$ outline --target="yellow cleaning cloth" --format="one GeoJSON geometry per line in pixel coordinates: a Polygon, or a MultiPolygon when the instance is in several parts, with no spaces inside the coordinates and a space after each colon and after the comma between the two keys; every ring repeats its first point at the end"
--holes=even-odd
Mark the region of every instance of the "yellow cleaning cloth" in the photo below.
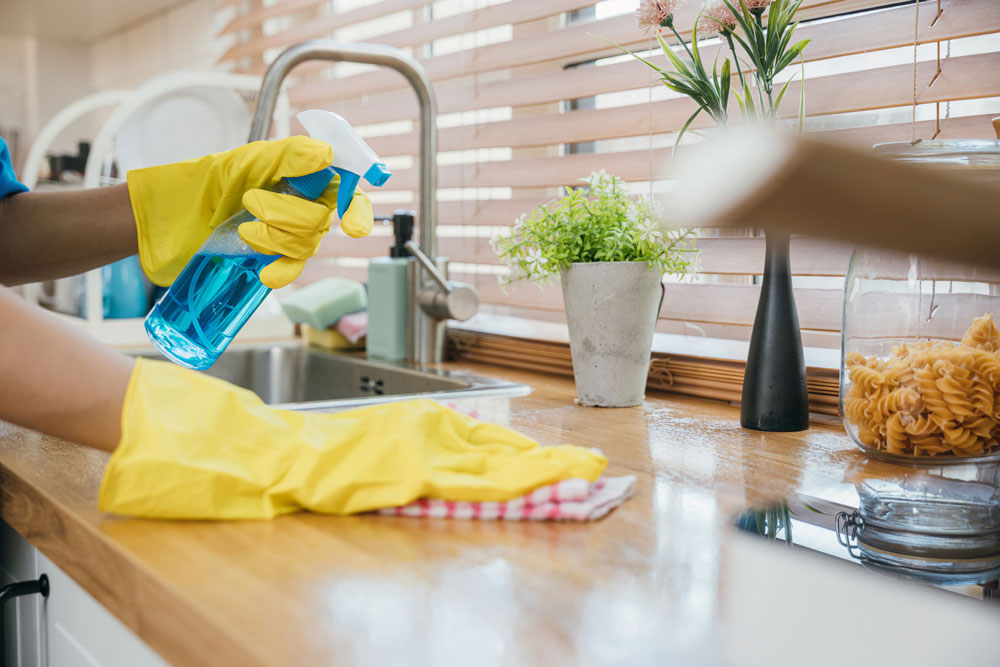
{"type": "Polygon", "coordinates": [[[480,422],[428,399],[389,403],[332,414],[311,414],[270,408],[251,392],[211,377],[164,362],[138,359],[123,404],[121,440],[108,465],[100,488],[99,507],[105,511],[144,517],[200,519],[261,519],[301,510],[338,514],[347,514],[403,505],[421,497],[473,501],[502,501],[521,496],[538,487],[569,478],[597,479],[608,462],[593,450],[567,445],[546,447],[507,428],[480,422]]]}

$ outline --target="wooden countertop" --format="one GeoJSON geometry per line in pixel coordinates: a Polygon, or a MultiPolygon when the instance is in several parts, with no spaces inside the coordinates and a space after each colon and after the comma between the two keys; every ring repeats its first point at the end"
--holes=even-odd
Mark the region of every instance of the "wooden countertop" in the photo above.
{"type": "MultiPolygon", "coordinates": [[[[740,429],[737,409],[726,404],[661,394],[635,409],[605,410],[574,406],[572,382],[503,369],[463,366],[476,372],[531,384],[534,394],[517,398],[485,398],[462,401],[486,419],[510,425],[547,444],[571,443],[602,448],[611,462],[608,473],[638,476],[637,495],[602,521],[587,525],[429,520],[369,516],[335,517],[300,514],[265,522],[172,522],[129,519],[102,514],[95,509],[98,487],[107,455],[0,423],[0,515],[169,661],[179,665],[476,664],[668,664],[672,655],[683,664],[741,663],[729,654],[758,640],[785,642],[782,654],[794,655],[786,639],[761,638],[748,631],[757,614],[739,610],[755,598],[781,600],[803,587],[861,582],[838,618],[853,626],[859,597],[891,584],[895,603],[917,611],[930,594],[937,619],[952,604],[956,640],[970,646],[966,633],[977,632],[981,603],[880,580],[852,564],[831,565],[789,552],[736,534],[729,527],[740,509],[800,493],[837,501],[854,493],[844,479],[863,459],[837,424],[816,424],[806,433],[766,434],[740,429]],[[782,588],[766,567],[794,573],[803,561],[821,580],[782,588]],[[912,605],[902,604],[911,591],[920,599],[912,605]],[[753,592],[759,577],[768,588],[753,592]]],[[[802,614],[791,601],[764,614],[769,622],[785,623],[785,634],[809,638],[790,629],[802,614]]],[[[831,621],[823,621],[816,641],[830,646],[831,621]]],[[[816,656],[836,655],[835,665],[855,653],[845,646],[816,656]]],[[[829,607],[813,589],[800,604],[829,607]]],[[[817,648],[810,638],[802,650],[817,648]]]]}

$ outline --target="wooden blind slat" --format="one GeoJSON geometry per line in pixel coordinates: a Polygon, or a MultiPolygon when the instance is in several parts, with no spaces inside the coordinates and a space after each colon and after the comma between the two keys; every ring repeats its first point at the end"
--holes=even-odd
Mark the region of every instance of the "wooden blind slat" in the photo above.
{"type": "Polygon", "coordinates": [[[259,26],[268,19],[294,14],[323,5],[326,0],[285,0],[265,7],[261,7],[242,15],[238,15],[232,20],[220,31],[221,35],[234,33],[242,30],[259,26]]]}
{"type": "MultiPolygon", "coordinates": [[[[646,68],[635,62],[626,62],[594,68],[576,68],[558,73],[523,77],[472,86],[462,84],[457,91],[439,86],[439,104],[443,112],[509,105],[513,106],[584,97],[602,93],[645,87],[655,82],[646,68]]],[[[813,40],[803,57],[810,61],[913,44],[912,7],[906,6],[800,27],[795,37],[813,40]]],[[[923,17],[920,42],[925,43],[993,32],[1000,26],[1000,4],[989,0],[946,0],[942,17],[932,25],[934,12],[927,11],[923,17]]],[[[379,89],[361,87],[352,93],[348,77],[335,82],[314,82],[291,86],[289,92],[293,104],[300,106],[377,93],[379,89]]],[[[412,117],[417,110],[409,96],[398,94],[372,104],[366,115],[376,122],[399,117],[412,117]]],[[[633,37],[629,45],[634,48],[649,48],[649,43],[636,42],[637,31],[633,23],[631,27],[617,26],[622,30],[632,30],[633,37]]],[[[712,62],[719,46],[707,46],[704,51],[706,62],[712,62]]],[[[661,54],[651,56],[651,61],[664,68],[670,68],[666,58],[661,54]]],[[[400,82],[393,80],[392,87],[401,88],[400,82]]],[[[603,35],[597,27],[590,32],[603,35]]],[[[596,41],[590,35],[583,40],[596,41]]],[[[358,76],[372,76],[378,72],[358,76]]]]}
{"type": "MultiPolygon", "coordinates": [[[[722,324],[753,325],[760,288],[755,285],[672,284],[667,287],[660,318],[670,320],[722,324]]],[[[841,323],[840,309],[844,291],[835,289],[806,289],[794,290],[800,325],[804,329],[824,331],[839,331],[841,323]]],[[[478,288],[483,302],[526,306],[550,310],[563,310],[561,288],[556,284],[540,289],[532,285],[503,291],[495,279],[479,277],[478,288]]]]}
{"type": "MultiPolygon", "coordinates": [[[[760,275],[764,270],[765,239],[761,237],[703,237],[696,240],[701,275],[760,275]]],[[[844,243],[801,237],[792,238],[790,253],[792,274],[797,276],[840,277],[845,275],[854,247],[844,243]]],[[[961,281],[1000,284],[1000,273],[979,267],[921,258],[915,277],[920,280],[961,281]]],[[[325,238],[317,255],[321,257],[371,257],[387,255],[392,239],[385,236],[351,239],[340,235],[325,238]]],[[[486,265],[500,265],[500,260],[494,255],[487,238],[467,238],[441,237],[439,241],[440,253],[455,262],[486,265]]],[[[893,266],[893,273],[884,277],[897,280],[901,269],[893,266]]]]}
{"type": "MultiPolygon", "coordinates": [[[[913,44],[912,8],[905,6],[802,27],[797,31],[797,38],[814,40],[804,54],[807,61],[816,60],[913,44]]],[[[527,77],[522,83],[533,87],[528,91],[508,90],[519,81],[498,82],[471,90],[474,97],[490,95],[489,88],[500,88],[495,103],[484,106],[516,105],[575,98],[650,85],[651,74],[637,63],[627,62],[603,67],[563,72],[551,75],[527,77]],[[524,99],[531,94],[545,96],[540,99],[524,99]]],[[[932,25],[934,12],[925,12],[920,41],[925,43],[994,32],[1000,22],[1000,4],[989,0],[947,0],[950,5],[939,20],[932,25]]],[[[291,100],[298,105],[308,105],[320,99],[333,100],[377,93],[380,89],[362,86],[352,92],[350,77],[335,82],[316,82],[290,87],[291,100]]],[[[712,62],[719,46],[706,46],[705,51],[706,62],[712,62]]],[[[652,62],[669,69],[666,57],[661,54],[651,57],[652,62]]],[[[441,89],[442,111],[452,110],[446,92],[441,89]]],[[[412,100],[396,112],[413,112],[412,100]]],[[[649,43],[630,43],[635,48],[648,48],[649,43]]],[[[399,81],[392,81],[392,87],[401,88],[399,81]]],[[[380,73],[357,75],[362,78],[380,73]]],[[[402,97],[385,103],[401,102],[402,97]]],[[[378,75],[390,79],[387,72],[378,75]]],[[[634,24],[630,29],[637,34],[634,24]]],[[[379,110],[374,110],[377,119],[379,110]]]]}
{"type": "MultiPolygon", "coordinates": [[[[758,285],[669,284],[659,318],[667,320],[748,326],[753,324],[760,290],[758,285]]],[[[928,313],[933,309],[935,317],[920,317],[920,331],[894,328],[890,317],[882,321],[870,320],[868,333],[873,337],[918,337],[953,338],[955,334],[954,322],[968,312],[996,312],[1000,307],[1000,296],[977,294],[938,294],[932,305],[925,295],[886,293],[881,296],[882,307],[873,295],[870,302],[872,312],[891,312],[902,309],[928,313]]],[[[841,330],[843,290],[803,288],[794,290],[801,329],[835,332],[841,330]]],[[[530,286],[503,291],[495,280],[480,280],[478,287],[483,301],[553,310],[563,310],[561,288],[557,284],[540,289],[530,286]]]]}
{"type": "MultiPolygon", "coordinates": [[[[761,237],[739,238],[704,237],[696,241],[701,272],[705,274],[732,275],[761,274],[763,269],[765,240],[761,237]]],[[[791,245],[792,272],[796,275],[809,276],[844,276],[853,248],[843,244],[807,238],[795,238],[791,245]]],[[[379,236],[360,239],[350,239],[340,235],[326,237],[317,256],[332,256],[373,257],[387,255],[392,241],[391,237],[379,236]]],[[[439,253],[455,262],[496,265],[500,262],[490,247],[488,239],[443,237],[439,241],[439,253]]]]}
{"type": "MultiPolygon", "coordinates": [[[[668,284],[660,316],[661,322],[683,322],[752,327],[759,295],[759,285],[744,285],[668,284]]],[[[563,310],[561,289],[557,281],[551,285],[542,288],[529,284],[502,289],[495,276],[453,272],[449,273],[452,279],[476,285],[483,303],[557,313],[563,310]]],[[[801,328],[824,332],[839,331],[843,291],[839,289],[819,289],[806,288],[794,290],[801,328]]],[[[338,266],[334,263],[314,260],[306,265],[301,282],[305,284],[324,276],[336,275],[363,282],[368,278],[365,268],[338,266]]]]}
{"type": "MultiPolygon", "coordinates": [[[[432,81],[437,82],[452,78],[542,63],[565,65],[620,54],[617,49],[610,47],[597,35],[632,48],[650,48],[651,40],[638,29],[633,14],[627,14],[541,34],[537,34],[507,42],[492,44],[451,54],[423,59],[422,63],[432,81]]],[[[338,79],[336,85],[321,93],[329,99],[353,98],[401,88],[400,79],[391,71],[379,70],[338,79]]],[[[830,15],[855,5],[871,7],[883,4],[883,0],[843,0],[832,2],[820,0],[805,0],[798,14],[801,19],[830,15]]],[[[678,11],[677,26],[690,26],[698,9],[691,4],[686,4],[678,11]]],[[[688,30],[680,33],[687,38],[691,34],[688,30]]]]}
{"type": "MultiPolygon", "coordinates": [[[[607,55],[612,51],[605,44],[588,33],[599,34],[615,41],[626,41],[634,44],[642,33],[637,29],[633,16],[619,16],[565,29],[555,33],[548,32],[497,44],[493,44],[441,56],[421,59],[430,79],[436,83],[446,79],[515,67],[553,61],[565,64],[578,60],[607,55]]],[[[391,71],[378,70],[337,79],[337,85],[326,90],[323,82],[319,83],[321,97],[337,99],[358,97],[398,89],[403,87],[391,71]]],[[[313,67],[302,66],[298,73],[312,73],[324,67],[320,64],[313,67]]],[[[290,86],[290,90],[296,90],[299,86],[290,86]]],[[[316,83],[302,85],[315,87],[316,83]]]]}
{"type": "Polygon", "coordinates": [[[509,225],[516,217],[538,205],[539,201],[535,199],[517,198],[519,199],[497,200],[482,199],[455,201],[439,201],[438,206],[439,224],[448,225],[509,225]]]}
{"type": "MultiPolygon", "coordinates": [[[[503,147],[520,148],[632,137],[676,131],[678,126],[670,122],[681,115],[681,123],[693,110],[693,106],[672,101],[632,105],[606,109],[571,111],[556,115],[534,116],[513,120],[440,130],[439,148],[444,152],[478,148],[503,147]]],[[[950,138],[994,138],[990,120],[995,114],[941,119],[942,136],[947,128],[950,138]]],[[[886,136],[909,139],[910,123],[897,125],[873,126],[869,128],[855,128],[857,133],[843,137],[853,143],[870,145],[877,142],[897,140],[886,136]],[[869,134],[874,140],[867,141],[869,134]]],[[[417,134],[371,137],[367,142],[377,154],[386,157],[397,155],[413,155],[417,149],[417,134]]],[[[918,121],[917,135],[929,140],[935,128],[934,121],[918,121]]],[[[707,116],[692,123],[691,129],[712,127],[714,123],[707,116]]],[[[815,92],[807,81],[807,96],[815,92]]]]}
{"type": "MultiPolygon", "coordinates": [[[[666,148],[656,150],[566,155],[557,157],[443,166],[439,168],[439,187],[533,187],[566,185],[593,171],[603,168],[627,181],[638,181],[665,178],[671,150],[666,148]]],[[[811,81],[806,106],[809,115],[851,112],[905,106],[912,98],[912,65],[902,65],[826,77],[811,81]]],[[[996,73],[1000,67],[1000,52],[952,58],[942,62],[942,72],[934,86],[921,92],[918,101],[927,102],[1000,96],[1000,77],[996,73]]],[[[415,169],[397,170],[383,189],[414,189],[418,183],[415,169]]],[[[930,77],[936,69],[935,63],[927,62],[918,67],[918,76],[930,77]]],[[[789,94],[798,94],[793,83],[789,94]]],[[[692,105],[686,98],[677,101],[692,105]]],[[[846,135],[852,130],[841,130],[846,135]]]]}
{"type": "MultiPolygon", "coordinates": [[[[420,9],[428,4],[428,0],[382,0],[381,2],[371,3],[346,12],[300,23],[285,31],[241,43],[229,49],[219,60],[225,61],[244,57],[259,56],[267,49],[290,45],[316,37],[326,35],[336,30],[382,17],[397,12],[420,9]]],[[[258,67],[249,70],[259,74],[264,67],[258,67]]],[[[281,12],[276,15],[282,15],[289,12],[281,12]]],[[[315,6],[323,2],[313,2],[315,6]]]]}
{"type": "MultiPolygon", "coordinates": [[[[590,109],[443,129],[439,133],[439,150],[454,150],[500,146],[529,146],[599,140],[676,130],[695,109],[689,99],[681,98],[651,103],[644,103],[606,109],[590,109]]],[[[380,155],[410,154],[416,151],[417,138],[414,133],[374,137],[369,142],[380,155]]],[[[982,29],[981,16],[969,12],[967,21],[951,20],[944,25],[955,27],[956,31],[941,31],[942,38],[956,39],[982,29]]],[[[626,89],[634,83],[641,86],[640,80],[649,83],[648,74],[639,63],[623,63],[632,67],[622,69],[617,89],[626,89]]],[[[825,111],[811,100],[814,81],[822,86],[829,76],[807,81],[807,101],[813,104],[810,114],[825,111]]],[[[991,3],[984,8],[993,13],[991,27],[1000,29],[1000,3],[991,3]]],[[[354,114],[369,122],[371,107],[355,106],[354,114]]],[[[603,68],[586,68],[592,79],[603,75],[603,70],[622,67],[616,65],[603,68]]],[[[786,117],[796,114],[796,105],[788,103],[783,111],[786,117]]],[[[706,117],[693,124],[695,128],[711,125],[711,120],[706,117]]],[[[902,15],[895,13],[906,7],[879,13],[901,19],[902,15]]],[[[522,82],[527,87],[538,83],[527,80],[522,82]]],[[[934,66],[936,72],[936,64],[924,63],[923,69],[934,66]]],[[[872,36],[873,44],[878,39],[876,31],[872,36]]],[[[793,100],[791,87],[786,97],[793,100]]],[[[550,95],[551,91],[543,93],[539,90],[539,95],[550,95]]],[[[946,66],[951,59],[945,59],[942,64],[946,66]]],[[[837,25],[847,21],[823,25],[837,25]]],[[[867,97],[872,91],[864,90],[867,97]]],[[[910,81],[912,100],[912,77],[910,81]]]]}
{"type": "MultiPolygon", "coordinates": [[[[507,2],[431,21],[412,27],[369,37],[366,41],[400,47],[410,47],[428,43],[442,38],[508,24],[513,24],[546,18],[593,5],[592,0],[547,0],[543,2],[519,2],[513,0],[507,2]]],[[[258,55],[268,48],[291,45],[306,38],[323,37],[331,31],[325,21],[310,22],[308,31],[293,29],[271,36],[266,39],[247,43],[246,48],[232,48],[220,59],[224,61],[246,55],[258,55]]],[[[344,24],[338,23],[334,29],[343,28],[344,24]]]]}
{"type": "Polygon", "coordinates": [[[857,147],[867,149],[878,143],[898,141],[910,141],[914,131],[918,139],[929,140],[933,138],[942,139],[990,139],[996,136],[989,134],[992,130],[991,120],[996,114],[983,114],[972,116],[941,118],[939,124],[932,120],[909,123],[901,123],[852,128],[848,130],[834,130],[824,131],[820,136],[836,137],[857,147]],[[938,128],[941,132],[935,137],[938,128]]]}
{"type": "MultiPolygon", "coordinates": [[[[519,215],[534,208],[539,203],[537,199],[480,199],[438,202],[439,222],[446,225],[508,225],[519,215]]],[[[833,137],[848,142],[860,148],[867,149],[876,143],[895,141],[909,141],[914,130],[917,137],[927,140],[933,137],[937,128],[935,121],[920,121],[914,125],[908,122],[837,130],[824,130],[820,136],[833,137]]],[[[994,136],[991,120],[996,114],[984,114],[973,116],[941,118],[939,139],[988,139],[994,136]]],[[[390,205],[378,209],[380,213],[391,214],[390,205]]]]}
{"type": "MultiPolygon", "coordinates": [[[[635,181],[666,178],[668,174],[668,165],[671,149],[658,149],[651,151],[631,151],[615,153],[573,154],[553,157],[442,166],[438,168],[438,186],[444,188],[479,187],[501,187],[524,188],[567,185],[576,184],[581,177],[602,168],[628,181],[635,181]]],[[[417,188],[418,174],[413,168],[394,171],[392,178],[381,190],[411,190],[417,188]]]]}

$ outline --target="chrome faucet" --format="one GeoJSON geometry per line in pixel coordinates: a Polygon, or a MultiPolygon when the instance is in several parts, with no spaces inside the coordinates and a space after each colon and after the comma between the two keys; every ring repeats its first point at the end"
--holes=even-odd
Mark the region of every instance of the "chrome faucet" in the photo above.
{"type": "Polygon", "coordinates": [[[444,355],[446,319],[464,320],[474,315],[478,307],[478,295],[473,286],[447,281],[447,261],[437,258],[436,153],[437,149],[436,100],[429,78],[419,62],[396,48],[378,44],[356,43],[319,39],[293,45],[280,54],[269,67],[264,76],[248,141],[266,139],[269,135],[274,110],[282,81],[294,67],[306,61],[318,60],[361,63],[389,67],[401,73],[412,86],[417,96],[420,110],[419,215],[420,244],[408,243],[406,248],[417,258],[416,266],[411,270],[410,301],[408,309],[408,360],[421,365],[441,362],[444,355]]]}

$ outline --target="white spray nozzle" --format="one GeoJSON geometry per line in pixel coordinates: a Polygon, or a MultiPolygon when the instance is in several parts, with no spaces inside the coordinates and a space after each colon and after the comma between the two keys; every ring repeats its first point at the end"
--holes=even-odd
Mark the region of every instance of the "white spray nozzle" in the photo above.
{"type": "Polygon", "coordinates": [[[364,177],[372,186],[381,187],[392,174],[378,156],[357,133],[344,118],[333,112],[322,110],[308,110],[298,113],[297,117],[311,137],[327,142],[334,149],[334,160],[331,166],[342,177],[338,197],[338,213],[342,217],[349,206],[360,177],[364,177]]]}

